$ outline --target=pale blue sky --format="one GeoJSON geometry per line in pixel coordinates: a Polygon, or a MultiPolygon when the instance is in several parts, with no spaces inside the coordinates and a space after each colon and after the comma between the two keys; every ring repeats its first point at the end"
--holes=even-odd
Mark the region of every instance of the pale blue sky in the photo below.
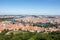
{"type": "Polygon", "coordinates": [[[60,15],[60,0],[0,0],[0,15],[60,15]]]}

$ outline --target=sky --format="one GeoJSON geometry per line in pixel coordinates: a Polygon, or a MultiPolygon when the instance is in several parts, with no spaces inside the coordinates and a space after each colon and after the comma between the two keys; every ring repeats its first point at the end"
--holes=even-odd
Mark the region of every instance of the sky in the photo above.
{"type": "Polygon", "coordinates": [[[0,15],[60,15],[60,0],[0,0],[0,15]]]}

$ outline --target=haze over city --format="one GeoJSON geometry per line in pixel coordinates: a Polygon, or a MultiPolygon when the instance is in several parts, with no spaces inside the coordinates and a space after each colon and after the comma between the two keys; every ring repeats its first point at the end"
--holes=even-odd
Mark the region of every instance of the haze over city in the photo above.
{"type": "Polygon", "coordinates": [[[0,15],[60,15],[60,0],[0,0],[0,15]]]}

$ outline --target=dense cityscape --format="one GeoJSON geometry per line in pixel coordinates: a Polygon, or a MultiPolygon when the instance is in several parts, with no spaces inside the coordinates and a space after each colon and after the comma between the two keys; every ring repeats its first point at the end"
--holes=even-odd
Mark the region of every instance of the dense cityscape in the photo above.
{"type": "MultiPolygon", "coordinates": [[[[44,39],[43,38],[42,39],[41,38],[35,39],[31,36],[33,39],[29,39],[30,37],[29,38],[26,38],[26,39],[24,38],[24,34],[25,36],[32,35],[35,36],[36,35],[37,38],[40,33],[40,36],[39,37],[41,37],[41,35],[43,35],[46,34],[47,37],[47,33],[49,35],[51,34],[51,35],[54,35],[56,31],[56,35],[58,36],[58,34],[60,35],[60,16],[48,16],[46,15],[45,17],[44,15],[2,15],[0,16],[0,34],[2,34],[0,36],[3,35],[3,33],[6,33],[4,35],[9,35],[10,37],[11,35],[18,35],[19,33],[22,33],[22,35],[23,36],[22,39],[21,38],[18,38],[16,39],[17,40],[17,39],[20,40],[21,39],[21,40],[40,40],[41,39],[41,40],[50,40],[50,39],[47,38],[44,38],[44,39]],[[25,33],[26,31],[27,33],[25,33]],[[10,34],[13,33],[13,34],[10,34]],[[59,33],[57,34],[57,33],[59,33]],[[25,34],[26,34],[26,35],[25,34]]],[[[0,40],[3,40],[3,39],[5,40],[8,40],[8,36],[7,36],[7,39],[5,39],[3,37],[0,40]]],[[[12,38],[9,37],[10,39],[9,40],[15,40],[15,38],[13,39],[13,36],[12,36],[12,38]]],[[[51,40],[53,39],[53,40],[59,40],[60,38],[54,39],[54,38],[51,38],[51,40]]],[[[20,34],[21,35],[21,34],[20,34]]],[[[18,37],[18,36],[17,36],[18,37]]],[[[60,37],[60,36],[59,36],[60,37]]]]}

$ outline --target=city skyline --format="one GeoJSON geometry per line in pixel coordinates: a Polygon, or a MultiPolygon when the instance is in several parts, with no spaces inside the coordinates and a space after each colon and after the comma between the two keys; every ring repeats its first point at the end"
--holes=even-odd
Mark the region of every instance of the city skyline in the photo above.
{"type": "Polygon", "coordinates": [[[60,0],[0,0],[0,15],[60,15],[60,0]]]}

